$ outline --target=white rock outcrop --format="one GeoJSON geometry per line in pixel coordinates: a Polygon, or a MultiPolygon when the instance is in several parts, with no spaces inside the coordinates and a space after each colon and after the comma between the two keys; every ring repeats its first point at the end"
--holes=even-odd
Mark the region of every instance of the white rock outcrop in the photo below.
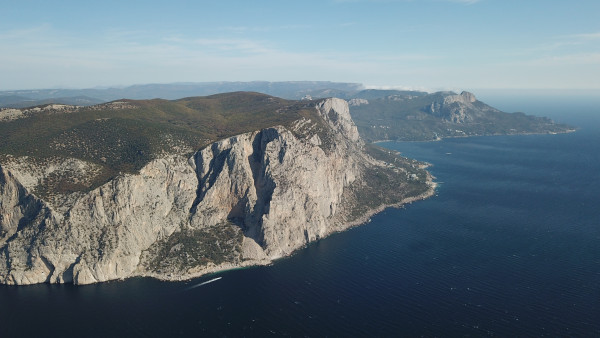
{"type": "Polygon", "coordinates": [[[329,154],[309,141],[296,138],[292,132],[282,127],[274,127],[220,141],[196,154],[195,159],[199,181],[197,202],[192,209],[191,226],[198,227],[217,224],[224,219],[234,219],[245,231],[246,235],[263,248],[265,254],[271,259],[282,257],[311,241],[329,234],[345,187],[354,181],[360,174],[358,163],[351,154],[353,150],[341,145],[329,154]]]}
{"type": "Polygon", "coordinates": [[[469,104],[477,101],[475,95],[469,92],[465,91],[458,95],[450,95],[445,97],[443,102],[447,105],[452,103],[459,102],[463,104],[469,104]]]}
{"type": "Polygon", "coordinates": [[[484,113],[491,112],[500,112],[494,108],[478,105],[480,106],[475,106],[476,102],[478,102],[474,94],[464,91],[460,94],[445,95],[442,100],[431,103],[427,108],[428,112],[440,117],[449,122],[460,124],[469,122],[473,122],[477,118],[482,117],[484,113]]]}
{"type": "Polygon", "coordinates": [[[51,104],[47,105],[28,108],[19,109],[11,108],[0,108],[0,121],[8,121],[23,118],[37,114],[55,114],[60,113],[62,114],[75,112],[79,106],[56,104],[51,104]]]}
{"type": "Polygon", "coordinates": [[[23,115],[23,111],[19,109],[5,108],[0,108],[0,121],[4,121],[2,120],[8,121],[17,119],[22,117],[23,115]]]}
{"type": "Polygon", "coordinates": [[[350,106],[355,106],[368,105],[369,103],[369,101],[365,99],[359,98],[354,98],[347,101],[350,106]]]}

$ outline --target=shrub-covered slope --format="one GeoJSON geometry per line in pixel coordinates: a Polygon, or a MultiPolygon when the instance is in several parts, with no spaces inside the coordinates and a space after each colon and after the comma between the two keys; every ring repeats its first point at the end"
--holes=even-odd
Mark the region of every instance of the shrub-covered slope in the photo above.
{"type": "Polygon", "coordinates": [[[302,117],[310,117],[314,110],[307,102],[290,101],[257,93],[238,92],[203,97],[194,97],[171,101],[159,99],[149,100],[123,100],[87,107],[79,107],[54,104],[22,109],[0,109],[0,163],[6,163],[8,159],[27,157],[27,163],[42,165],[59,161],[66,158],[75,158],[93,166],[95,170],[79,184],[74,184],[67,175],[55,175],[47,180],[42,180],[36,191],[42,194],[59,186],[70,191],[88,190],[103,184],[119,173],[135,173],[152,160],[165,153],[189,154],[216,140],[239,134],[277,125],[285,125],[302,117]]]}

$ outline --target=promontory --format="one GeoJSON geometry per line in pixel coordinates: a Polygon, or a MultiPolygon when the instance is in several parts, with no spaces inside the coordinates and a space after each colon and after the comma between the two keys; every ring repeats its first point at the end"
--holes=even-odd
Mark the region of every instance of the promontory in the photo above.
{"type": "Polygon", "coordinates": [[[267,263],[288,255],[311,242],[365,221],[370,215],[389,205],[397,205],[432,195],[434,186],[424,164],[364,143],[349,113],[348,102],[335,98],[304,101],[286,100],[258,93],[238,92],[174,100],[121,100],[85,107],[53,104],[21,109],[2,109],[0,115],[0,284],[63,283],[86,284],[138,276],[149,276],[170,280],[181,280],[224,269],[267,263]]]}

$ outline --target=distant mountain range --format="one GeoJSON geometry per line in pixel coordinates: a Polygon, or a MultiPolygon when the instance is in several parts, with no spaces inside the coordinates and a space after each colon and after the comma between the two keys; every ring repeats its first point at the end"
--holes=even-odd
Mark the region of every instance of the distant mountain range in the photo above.
{"type": "Polygon", "coordinates": [[[14,95],[7,95],[5,96],[0,96],[0,106],[8,108],[24,108],[49,104],[59,104],[83,106],[87,106],[99,104],[106,102],[102,100],[85,96],[59,97],[52,97],[40,99],[33,99],[29,97],[14,95]]]}
{"type": "Polygon", "coordinates": [[[87,106],[126,98],[138,100],[158,98],[173,100],[186,97],[205,96],[222,93],[243,91],[258,92],[287,99],[300,99],[308,95],[316,98],[335,97],[345,98],[350,93],[354,93],[363,89],[363,85],[356,83],[343,83],[319,81],[275,82],[256,81],[252,82],[214,82],[135,85],[121,88],[63,89],[20,90],[10,91],[0,91],[0,107],[21,108],[50,103],[70,104],[87,106]]]}
{"type": "Polygon", "coordinates": [[[473,94],[464,91],[461,95],[451,92],[428,93],[420,91],[410,91],[366,89],[360,83],[343,83],[319,81],[276,82],[257,81],[253,82],[214,82],[136,85],[122,88],[18,90],[0,92],[0,107],[20,108],[45,105],[52,103],[82,106],[89,106],[122,99],[144,100],[158,98],[169,100],[231,92],[256,92],[290,100],[310,100],[333,97],[347,100],[350,105],[350,112],[362,136],[366,141],[393,140],[433,140],[449,137],[508,134],[541,133],[556,133],[572,131],[573,127],[558,123],[546,118],[526,115],[522,113],[505,113],[477,100],[473,94]]]}

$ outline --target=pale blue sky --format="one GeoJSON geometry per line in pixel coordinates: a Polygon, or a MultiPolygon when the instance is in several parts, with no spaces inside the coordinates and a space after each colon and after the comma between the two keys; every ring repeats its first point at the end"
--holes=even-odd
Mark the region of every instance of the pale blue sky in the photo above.
{"type": "Polygon", "coordinates": [[[58,1],[0,0],[0,90],[61,87],[74,88],[151,83],[266,80],[270,81],[317,80],[359,82],[369,86],[386,86],[421,89],[536,88],[600,89],[600,0],[408,0],[238,1],[58,1]]]}

